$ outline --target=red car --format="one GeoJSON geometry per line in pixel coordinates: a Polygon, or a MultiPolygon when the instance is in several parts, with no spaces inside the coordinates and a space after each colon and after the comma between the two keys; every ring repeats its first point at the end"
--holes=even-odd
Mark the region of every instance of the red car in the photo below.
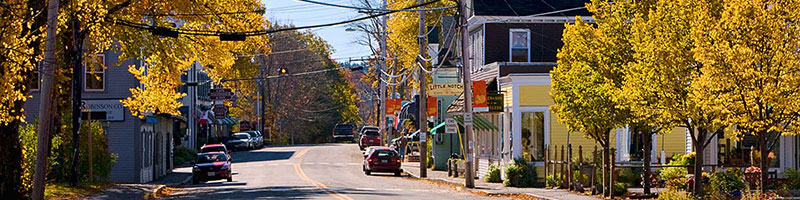
{"type": "Polygon", "coordinates": [[[200,153],[216,152],[220,152],[227,153],[229,160],[232,156],[231,155],[231,151],[227,149],[227,148],[225,145],[221,144],[217,143],[219,144],[209,144],[203,145],[200,149],[200,153]]]}
{"type": "Polygon", "coordinates": [[[367,147],[372,146],[380,146],[381,144],[380,133],[374,130],[368,130],[362,133],[360,140],[359,138],[359,146],[361,150],[363,150],[367,147]]]}
{"type": "Polygon", "coordinates": [[[231,161],[227,153],[223,152],[209,152],[207,153],[197,153],[197,162],[192,162],[193,166],[193,172],[192,183],[197,184],[202,181],[217,180],[223,179],[227,179],[228,182],[232,182],[231,161]]]}
{"type": "Polygon", "coordinates": [[[395,176],[400,176],[403,171],[401,168],[401,161],[400,156],[398,152],[390,148],[386,147],[373,148],[366,157],[363,163],[363,170],[365,174],[369,175],[373,172],[387,172],[394,173],[395,176]]]}

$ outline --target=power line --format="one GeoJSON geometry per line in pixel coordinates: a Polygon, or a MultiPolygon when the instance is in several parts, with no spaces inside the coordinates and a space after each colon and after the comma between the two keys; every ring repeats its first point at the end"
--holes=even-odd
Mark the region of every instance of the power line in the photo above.
{"type": "Polygon", "coordinates": [[[309,0],[296,0],[298,1],[328,6],[335,7],[352,9],[359,10],[382,11],[380,12],[393,11],[430,11],[448,9],[452,8],[456,8],[456,6],[442,7],[433,8],[415,9],[386,9],[374,8],[360,7],[350,6],[321,2],[309,0]]]}
{"type": "Polygon", "coordinates": [[[241,11],[230,12],[210,13],[165,13],[160,14],[146,13],[139,13],[139,15],[146,16],[205,16],[226,15],[247,14],[253,13],[264,14],[266,11],[266,9],[257,9],[259,10],[241,11]]]}
{"type": "Polygon", "coordinates": [[[142,23],[133,22],[115,18],[111,20],[117,22],[122,25],[134,28],[149,30],[155,33],[160,33],[165,35],[178,37],[176,36],[180,34],[186,35],[209,36],[218,36],[222,39],[226,38],[233,38],[236,40],[244,40],[245,37],[250,36],[264,35],[279,32],[314,28],[331,26],[340,25],[386,15],[397,12],[404,11],[414,8],[425,6],[440,1],[438,0],[434,0],[432,1],[407,7],[401,10],[390,11],[371,15],[364,17],[332,23],[306,26],[284,28],[267,30],[259,30],[240,32],[227,32],[204,30],[190,30],[177,28],[154,26],[142,23]]]}

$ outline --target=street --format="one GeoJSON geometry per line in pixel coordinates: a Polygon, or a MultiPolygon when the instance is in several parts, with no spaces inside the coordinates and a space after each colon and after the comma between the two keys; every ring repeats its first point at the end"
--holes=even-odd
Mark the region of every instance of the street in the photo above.
{"type": "MultiPolygon", "coordinates": [[[[285,199],[289,198],[308,199],[490,199],[496,198],[475,195],[465,192],[460,192],[448,186],[437,185],[403,177],[396,177],[389,173],[374,173],[370,176],[363,174],[361,164],[363,157],[356,144],[323,144],[319,145],[270,147],[258,150],[233,152],[233,182],[215,181],[193,185],[185,185],[175,189],[164,199],[285,199]]],[[[190,173],[191,168],[177,168],[176,172],[190,173]]]]}

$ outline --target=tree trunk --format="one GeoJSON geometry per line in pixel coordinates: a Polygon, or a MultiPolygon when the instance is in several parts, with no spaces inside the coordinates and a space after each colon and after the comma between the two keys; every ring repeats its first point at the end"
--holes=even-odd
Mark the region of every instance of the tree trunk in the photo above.
{"type": "Polygon", "coordinates": [[[698,129],[696,137],[697,141],[693,142],[693,147],[694,145],[696,155],[695,159],[694,168],[694,180],[693,191],[695,196],[702,197],[703,195],[702,169],[704,157],[704,152],[705,148],[704,143],[706,139],[706,135],[707,131],[702,129],[698,129]]]}
{"type": "Polygon", "coordinates": [[[648,130],[646,131],[642,131],[643,155],[643,194],[650,194],[650,183],[651,177],[650,179],[651,174],[650,170],[651,162],[651,156],[652,144],[651,137],[653,133],[648,130]]]}
{"type": "Polygon", "coordinates": [[[762,133],[759,135],[762,135],[761,139],[759,139],[758,143],[759,147],[758,147],[760,154],[759,166],[761,170],[759,175],[760,177],[760,184],[761,182],[759,189],[760,190],[762,194],[766,192],[766,185],[768,182],[767,175],[769,168],[768,163],[768,159],[769,151],[767,148],[767,141],[768,137],[767,133],[762,133]]]}
{"type": "MultiPolygon", "coordinates": [[[[9,199],[22,199],[24,195],[22,185],[21,178],[23,174],[22,163],[22,148],[20,143],[18,130],[21,123],[19,120],[15,120],[5,125],[0,125],[0,141],[3,141],[3,145],[0,145],[0,177],[8,177],[0,179],[0,196],[9,199]]],[[[15,102],[16,107],[21,107],[22,102],[15,102]]]]}
{"type": "Polygon", "coordinates": [[[609,185],[611,176],[610,171],[611,170],[610,165],[610,151],[607,142],[603,147],[603,169],[602,173],[603,179],[603,196],[607,198],[610,194],[611,190],[611,185],[609,185]]]}

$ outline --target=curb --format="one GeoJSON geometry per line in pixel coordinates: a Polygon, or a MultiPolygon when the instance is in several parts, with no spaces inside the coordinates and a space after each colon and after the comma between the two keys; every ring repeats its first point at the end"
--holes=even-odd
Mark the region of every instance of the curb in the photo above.
{"type": "Polygon", "coordinates": [[[460,190],[467,190],[475,192],[481,192],[485,193],[489,195],[523,195],[531,197],[536,199],[551,200],[559,200],[554,198],[528,193],[516,193],[494,192],[489,192],[478,189],[475,189],[465,188],[462,184],[458,183],[451,182],[451,181],[439,178],[420,178],[419,175],[410,172],[406,170],[404,170],[408,175],[414,178],[426,180],[454,186],[460,190]]]}
{"type": "Polygon", "coordinates": [[[162,185],[158,185],[152,192],[148,193],[147,193],[143,196],[143,200],[147,200],[151,199],[155,196],[163,191],[163,189],[169,186],[183,185],[189,183],[191,180],[192,176],[188,176],[188,177],[179,182],[175,183],[176,184],[162,185]]]}
{"type": "Polygon", "coordinates": [[[156,187],[152,192],[148,193],[145,194],[142,199],[144,200],[148,200],[152,198],[157,194],[161,192],[166,186],[164,185],[160,185],[156,187]]]}

